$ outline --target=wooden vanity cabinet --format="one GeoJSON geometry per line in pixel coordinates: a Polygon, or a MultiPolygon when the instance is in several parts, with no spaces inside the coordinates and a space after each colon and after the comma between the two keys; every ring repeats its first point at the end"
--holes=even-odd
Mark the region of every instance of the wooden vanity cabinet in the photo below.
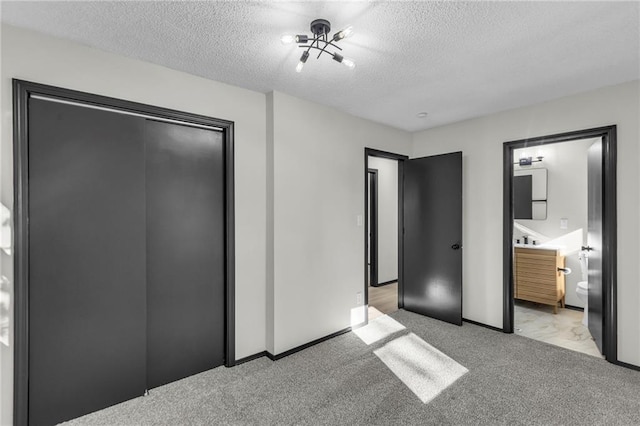
{"type": "Polygon", "coordinates": [[[548,249],[514,247],[514,298],[554,306],[554,313],[557,313],[558,303],[563,308],[565,304],[565,275],[558,268],[565,268],[565,257],[560,255],[558,250],[548,249]]]}

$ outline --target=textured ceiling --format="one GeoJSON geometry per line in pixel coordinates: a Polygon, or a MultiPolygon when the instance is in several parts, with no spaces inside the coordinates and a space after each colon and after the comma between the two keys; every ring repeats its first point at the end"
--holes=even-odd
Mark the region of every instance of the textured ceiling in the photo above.
{"type": "Polygon", "coordinates": [[[2,18],[4,22],[230,84],[262,92],[276,90],[411,132],[640,78],[640,2],[334,2],[233,1],[219,2],[68,2],[12,2],[2,1],[2,18]],[[340,42],[345,54],[358,64],[353,72],[327,57],[309,59],[302,73],[294,72],[301,50],[294,45],[282,45],[278,39],[282,33],[308,33],[309,22],[316,18],[329,19],[335,31],[350,24],[356,29],[353,36],[340,42]],[[423,110],[430,114],[424,120],[415,116],[423,110]]]}

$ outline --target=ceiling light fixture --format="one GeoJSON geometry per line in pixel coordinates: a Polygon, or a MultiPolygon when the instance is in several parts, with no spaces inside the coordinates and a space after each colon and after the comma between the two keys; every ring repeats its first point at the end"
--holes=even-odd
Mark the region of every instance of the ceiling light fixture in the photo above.
{"type": "Polygon", "coordinates": [[[306,49],[303,53],[296,67],[296,72],[301,72],[309,57],[309,53],[311,49],[319,50],[317,59],[324,53],[331,55],[334,60],[350,69],[356,68],[353,60],[347,58],[335,51],[333,53],[326,50],[331,47],[335,48],[341,51],[343,49],[335,44],[341,40],[352,35],[354,29],[350,26],[335,33],[331,39],[329,39],[329,33],[331,29],[331,25],[329,21],[324,19],[317,19],[311,22],[310,29],[314,36],[300,35],[294,35],[286,34],[281,37],[281,43],[286,44],[297,43],[300,48],[306,49]]]}

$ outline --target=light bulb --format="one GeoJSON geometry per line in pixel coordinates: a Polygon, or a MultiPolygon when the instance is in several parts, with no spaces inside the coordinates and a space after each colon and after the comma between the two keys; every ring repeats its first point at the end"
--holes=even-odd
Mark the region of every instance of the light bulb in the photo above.
{"type": "Polygon", "coordinates": [[[290,44],[296,41],[295,36],[288,34],[283,34],[280,39],[283,45],[284,44],[290,44]]]}
{"type": "Polygon", "coordinates": [[[353,33],[353,28],[352,26],[348,26],[348,27],[336,33],[333,37],[333,41],[338,41],[344,38],[351,36],[353,33]]]}
{"type": "Polygon", "coordinates": [[[344,59],[340,62],[348,68],[350,69],[354,69],[355,67],[356,66],[354,61],[348,58],[342,58],[344,59]]]}
{"type": "Polygon", "coordinates": [[[308,51],[304,51],[297,66],[296,67],[296,72],[300,73],[309,56],[309,55],[308,51]]]}

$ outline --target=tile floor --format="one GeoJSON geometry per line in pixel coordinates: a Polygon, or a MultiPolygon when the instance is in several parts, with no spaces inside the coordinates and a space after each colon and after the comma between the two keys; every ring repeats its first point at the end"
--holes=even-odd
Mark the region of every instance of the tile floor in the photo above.
{"type": "Polygon", "coordinates": [[[553,307],[530,302],[515,300],[515,308],[514,325],[516,334],[601,358],[602,357],[588,330],[582,323],[583,312],[559,307],[558,314],[553,314],[553,307]]]}

